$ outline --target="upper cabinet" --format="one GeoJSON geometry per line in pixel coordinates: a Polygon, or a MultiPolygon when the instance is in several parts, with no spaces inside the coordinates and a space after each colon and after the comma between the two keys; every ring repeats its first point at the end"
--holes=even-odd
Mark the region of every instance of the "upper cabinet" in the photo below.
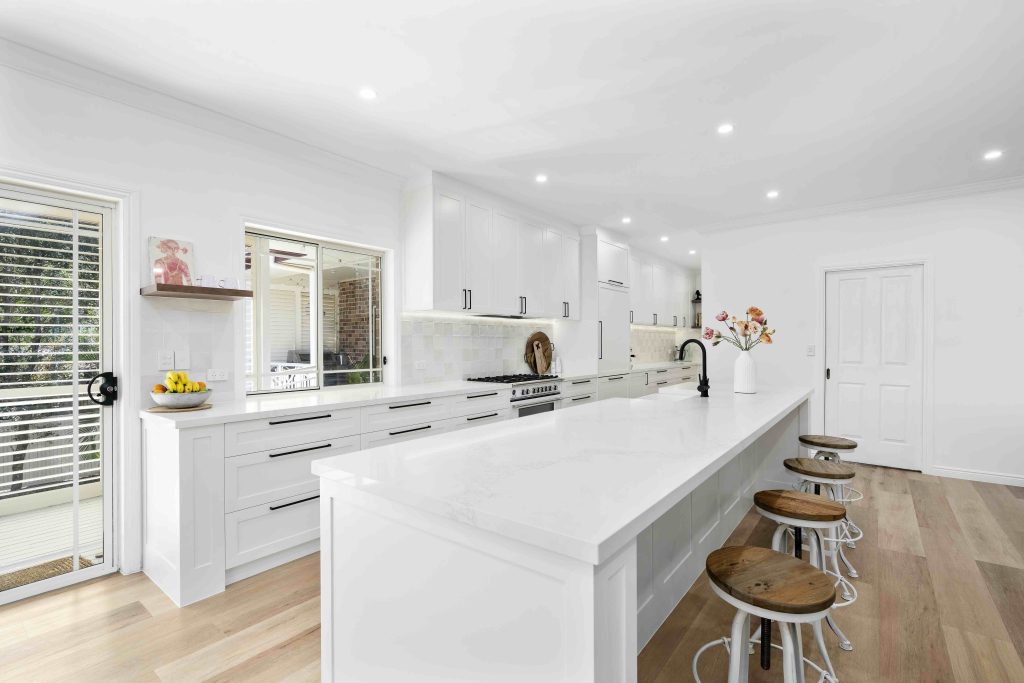
{"type": "Polygon", "coordinates": [[[405,309],[465,312],[469,314],[578,319],[580,288],[579,240],[576,232],[561,230],[506,206],[482,193],[477,193],[434,175],[430,182],[408,188],[404,197],[403,234],[405,274],[405,309]]]}
{"type": "Polygon", "coordinates": [[[599,236],[597,242],[597,269],[599,282],[624,287],[630,287],[629,249],[626,245],[608,240],[599,236]]]}
{"type": "Polygon", "coordinates": [[[630,287],[630,323],[642,325],[683,328],[687,326],[689,317],[692,277],[689,271],[678,267],[659,262],[637,251],[631,251],[629,257],[629,271],[632,277],[630,287]]]}

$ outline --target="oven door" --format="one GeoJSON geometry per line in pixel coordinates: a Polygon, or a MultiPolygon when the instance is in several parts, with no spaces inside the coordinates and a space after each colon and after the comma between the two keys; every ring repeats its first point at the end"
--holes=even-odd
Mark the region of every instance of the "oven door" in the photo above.
{"type": "Polygon", "coordinates": [[[536,414],[554,411],[558,398],[552,398],[551,400],[547,401],[532,403],[529,405],[517,407],[517,417],[524,417],[536,414]]]}

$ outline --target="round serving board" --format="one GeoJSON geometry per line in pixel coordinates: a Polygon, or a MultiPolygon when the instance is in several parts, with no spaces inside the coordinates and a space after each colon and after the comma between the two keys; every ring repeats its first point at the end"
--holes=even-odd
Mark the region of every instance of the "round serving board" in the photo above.
{"type": "Polygon", "coordinates": [[[533,372],[539,375],[547,374],[551,366],[553,350],[553,346],[545,333],[541,332],[535,332],[527,339],[524,355],[524,360],[533,372]]]}
{"type": "Polygon", "coordinates": [[[212,404],[207,403],[198,406],[185,408],[174,408],[162,406],[154,406],[148,409],[147,412],[156,413],[170,413],[185,412],[198,411],[213,408],[212,404]]]}

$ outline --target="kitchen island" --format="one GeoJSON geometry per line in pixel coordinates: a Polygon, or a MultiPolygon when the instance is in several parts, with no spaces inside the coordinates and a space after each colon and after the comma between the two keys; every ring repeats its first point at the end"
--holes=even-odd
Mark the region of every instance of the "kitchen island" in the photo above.
{"type": "Polygon", "coordinates": [[[778,388],[747,396],[720,391],[707,400],[677,387],[643,399],[611,399],[573,409],[313,461],[321,492],[322,679],[326,681],[635,681],[637,653],[701,573],[707,553],[720,546],[748,509],[755,490],[789,483],[781,460],[798,454],[797,435],[806,425],[808,389],[778,388]]]}

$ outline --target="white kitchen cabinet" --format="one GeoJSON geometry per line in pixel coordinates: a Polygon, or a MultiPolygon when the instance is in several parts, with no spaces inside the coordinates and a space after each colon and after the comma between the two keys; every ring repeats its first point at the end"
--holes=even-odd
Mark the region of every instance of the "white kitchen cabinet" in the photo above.
{"type": "Polygon", "coordinates": [[[550,317],[549,305],[546,297],[547,291],[545,283],[547,275],[544,271],[544,226],[525,220],[519,223],[517,248],[518,270],[518,294],[523,297],[522,314],[528,317],[550,317]]]}
{"type": "Polygon", "coordinates": [[[314,483],[312,492],[290,497],[267,505],[260,505],[229,513],[224,516],[225,560],[225,569],[231,569],[319,539],[320,516],[319,496],[314,483]]]}
{"type": "Polygon", "coordinates": [[[597,269],[599,282],[621,287],[630,287],[629,250],[627,246],[619,243],[604,239],[599,237],[597,243],[597,269]]]}
{"type": "Polygon", "coordinates": [[[626,398],[630,397],[629,390],[629,373],[623,373],[606,376],[602,376],[598,380],[597,400],[602,400],[619,397],[626,398]]]}
{"type": "Polygon", "coordinates": [[[579,238],[568,235],[563,235],[562,246],[562,277],[564,284],[564,295],[566,306],[566,319],[580,320],[581,280],[581,247],[579,238]]]}
{"type": "Polygon", "coordinates": [[[672,295],[671,306],[672,304],[673,325],[681,329],[688,327],[692,324],[692,317],[690,300],[692,296],[692,283],[688,270],[678,270],[673,274],[672,295]]]}
{"type": "Polygon", "coordinates": [[[595,380],[595,385],[592,391],[588,393],[583,393],[573,396],[561,398],[559,409],[569,408],[592,403],[598,400],[596,388],[596,378],[595,380]]]}
{"type": "Polygon", "coordinates": [[[521,310],[521,294],[518,290],[518,279],[519,275],[518,254],[519,222],[514,216],[497,209],[493,216],[493,245],[491,254],[487,262],[494,276],[495,315],[519,315],[521,310]]]}
{"type": "Polygon", "coordinates": [[[433,274],[434,308],[441,310],[465,310],[467,305],[465,277],[466,257],[465,202],[462,197],[442,192],[436,192],[434,201],[435,219],[434,217],[435,233],[434,255],[436,262],[433,274]]]}
{"type": "Polygon", "coordinates": [[[465,256],[465,277],[464,286],[467,290],[467,310],[474,313],[496,313],[495,287],[496,277],[491,265],[494,246],[493,212],[491,208],[473,200],[469,200],[466,205],[465,256]]]}
{"type": "Polygon", "coordinates": [[[629,353],[630,344],[629,311],[629,295],[627,291],[616,286],[601,285],[598,290],[598,371],[602,374],[621,372],[628,372],[630,362],[629,353]]]}
{"type": "Polygon", "coordinates": [[[641,259],[640,255],[630,257],[630,270],[633,275],[630,290],[630,322],[634,324],[653,325],[656,313],[654,297],[653,278],[653,265],[641,259]]]}
{"type": "Polygon", "coordinates": [[[653,321],[655,325],[669,327],[673,325],[673,314],[674,304],[672,272],[667,266],[654,263],[651,267],[652,281],[650,299],[653,305],[653,321]]]}
{"type": "Polygon", "coordinates": [[[656,392],[657,388],[651,381],[650,373],[645,372],[634,372],[629,375],[629,387],[628,394],[630,398],[637,398],[649,395],[656,392]]]}

